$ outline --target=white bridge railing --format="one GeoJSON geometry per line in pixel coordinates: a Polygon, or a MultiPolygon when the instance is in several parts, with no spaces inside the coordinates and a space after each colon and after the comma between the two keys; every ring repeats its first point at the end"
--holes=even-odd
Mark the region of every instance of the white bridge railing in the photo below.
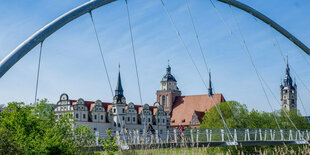
{"type": "MultiPolygon", "coordinates": [[[[160,134],[156,129],[154,133],[144,131],[134,130],[125,131],[124,133],[117,131],[112,131],[112,136],[116,137],[118,145],[124,144],[124,136],[128,145],[137,144],[152,144],[175,143],[194,143],[223,142],[235,142],[231,144],[237,144],[238,142],[257,141],[294,141],[299,144],[307,144],[310,138],[310,134],[308,130],[286,130],[264,129],[230,129],[230,132],[223,129],[189,129],[185,131],[177,131],[176,129],[172,129],[167,131],[160,134]]],[[[108,136],[104,133],[95,132],[97,137],[106,137],[108,136]]]]}

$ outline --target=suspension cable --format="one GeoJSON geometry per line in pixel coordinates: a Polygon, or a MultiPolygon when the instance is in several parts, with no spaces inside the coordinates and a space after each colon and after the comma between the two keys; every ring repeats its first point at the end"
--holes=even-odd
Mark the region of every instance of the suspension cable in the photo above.
{"type": "MultiPolygon", "coordinates": [[[[204,62],[205,67],[207,71],[207,72],[211,72],[207,64],[205,55],[203,51],[199,37],[197,31],[194,20],[193,19],[193,18],[190,7],[189,6],[188,0],[186,0],[186,4],[187,8],[191,21],[195,34],[197,42],[199,46],[200,51],[204,62]]],[[[231,109],[233,116],[237,118],[236,114],[235,113],[232,109],[228,102],[227,103],[229,107],[229,109],[231,109]]],[[[216,93],[216,92],[214,88],[216,88],[213,85],[212,83],[212,85],[214,93],[215,95],[216,93]]],[[[240,124],[242,123],[238,120],[240,119],[237,119],[238,123],[240,124]]],[[[216,103],[218,103],[217,97],[216,99],[216,103]]]]}
{"type": "Polygon", "coordinates": [[[43,44],[44,41],[43,40],[40,44],[40,50],[39,55],[38,66],[37,71],[36,82],[35,95],[34,102],[34,106],[36,106],[37,99],[37,95],[39,82],[40,69],[41,63],[42,50],[43,44]]]}
{"type": "MultiPolygon", "coordinates": [[[[226,22],[221,13],[215,5],[212,0],[210,0],[211,3],[217,14],[226,27],[228,31],[235,40],[240,44],[241,49],[245,52],[249,59],[252,65],[253,66],[259,80],[259,82],[262,88],[268,103],[269,103],[270,108],[272,109],[274,118],[279,129],[281,129],[277,120],[276,117],[275,113],[272,107],[267,94],[264,87],[262,83],[262,81],[259,76],[258,71],[255,66],[253,62],[252,58],[249,52],[245,41],[243,37],[243,41],[237,41],[238,40],[239,40],[232,31],[232,29],[227,22],[226,22]],[[242,42],[245,45],[246,49],[243,47],[242,42]]],[[[238,29],[241,36],[243,36],[240,30],[239,26],[238,24],[238,29]]],[[[235,18],[234,18],[236,23],[237,23],[235,18]]]]}
{"type": "MultiPolygon", "coordinates": [[[[186,0],[186,5],[190,19],[191,19],[192,26],[195,33],[196,40],[198,44],[200,50],[201,56],[202,56],[205,67],[205,68],[208,73],[211,72],[211,68],[210,70],[207,64],[206,58],[203,50],[201,44],[198,33],[195,23],[193,19],[193,18],[190,7],[189,6],[188,0],[186,0]]],[[[216,93],[216,92],[214,88],[215,88],[212,83],[213,91],[215,95],[216,93]]],[[[237,116],[235,114],[233,110],[232,112],[235,117],[237,116]]],[[[215,97],[216,103],[218,103],[217,97],[216,99],[215,97]]],[[[229,109],[231,109],[230,105],[229,104],[228,102],[229,109]]],[[[239,123],[240,125],[240,122],[237,118],[237,120],[239,123]]],[[[227,132],[228,134],[228,131],[227,132]]]]}
{"type": "Polygon", "coordinates": [[[198,34],[195,24],[195,23],[192,16],[191,10],[188,3],[188,0],[186,0],[186,4],[189,16],[190,16],[191,21],[195,34],[196,39],[200,50],[201,54],[202,55],[204,64],[207,71],[207,72],[211,72],[209,70],[209,68],[207,64],[206,58],[202,48],[200,40],[198,34]]]}
{"type": "MultiPolygon", "coordinates": [[[[280,54],[284,63],[285,64],[286,64],[288,60],[287,61],[283,53],[282,49],[280,45],[272,28],[269,24],[268,26],[270,27],[270,32],[272,33],[273,37],[273,43],[272,41],[273,46],[277,49],[277,52],[278,50],[280,54]]],[[[292,70],[293,72],[301,82],[302,84],[310,94],[310,91],[303,81],[292,66],[290,64],[289,66],[292,70]]],[[[307,116],[307,110],[306,110],[302,101],[299,94],[297,93],[299,99],[302,105],[303,109],[307,116]]],[[[259,23],[257,19],[255,19],[257,18],[253,16],[254,20],[258,23],[259,23]]]]}
{"type": "MultiPolygon", "coordinates": [[[[282,57],[282,58],[285,64],[288,61],[286,60],[280,45],[277,39],[275,33],[271,30],[273,29],[270,29],[273,35],[273,37],[275,41],[275,43],[273,43],[274,47],[278,47],[275,49],[277,49],[282,57]]],[[[307,86],[300,77],[299,74],[298,75],[296,71],[290,64],[289,66],[292,70],[293,72],[302,84],[305,87],[309,94],[310,94],[310,91],[308,87],[307,86]]],[[[300,99],[301,103],[304,110],[307,116],[307,111],[304,106],[303,102],[301,100],[302,99],[300,99]]],[[[297,93],[298,96],[300,95],[297,93]]],[[[257,19],[256,21],[258,22],[257,19]]],[[[254,19],[256,19],[255,17],[254,19]]],[[[298,97],[299,98],[301,97],[298,97]]]]}
{"type": "Polygon", "coordinates": [[[91,18],[92,24],[95,32],[96,38],[98,44],[101,57],[102,61],[102,62],[104,65],[105,72],[106,74],[110,89],[112,97],[112,99],[114,95],[112,87],[110,80],[110,79],[107,68],[103,53],[101,45],[97,31],[96,25],[95,25],[93,17],[91,10],[89,13],[91,18]]]}
{"type": "MultiPolygon", "coordinates": [[[[110,88],[112,97],[113,99],[114,95],[111,84],[109,76],[107,69],[106,64],[103,53],[101,45],[99,38],[99,36],[97,32],[97,28],[96,28],[92,14],[91,10],[89,13],[91,18],[92,23],[96,37],[99,48],[99,50],[101,55],[102,63],[103,61],[105,71],[110,88]]],[[[117,103],[115,105],[116,109],[117,117],[118,120],[121,125],[120,124],[123,139],[124,139],[125,144],[127,147],[127,142],[125,136],[124,130],[122,124],[123,124],[121,120],[118,112],[117,103]]]]}
{"type": "Polygon", "coordinates": [[[132,28],[131,20],[130,15],[128,4],[127,0],[125,0],[127,14],[128,22],[130,33],[131,42],[133,55],[134,59],[136,75],[138,87],[139,93],[140,103],[142,107],[142,115],[145,120],[144,121],[144,129],[146,129],[146,118],[144,116],[143,103],[141,89],[139,77],[137,63],[136,57],[136,53],[134,43],[132,28]]]}
{"type": "Polygon", "coordinates": [[[255,65],[253,59],[251,55],[248,47],[244,36],[240,28],[239,22],[238,21],[233,10],[232,9],[230,4],[229,7],[232,14],[234,20],[236,24],[240,35],[242,39],[242,41],[246,50],[243,51],[246,51],[248,57],[252,65],[259,80],[261,86],[266,97],[267,101],[270,106],[270,107],[273,112],[274,118],[277,124],[279,129],[281,130],[281,128],[280,127],[274,111],[269,99],[266,91],[264,86],[263,85],[263,79],[255,65]]]}
{"type": "MultiPolygon", "coordinates": [[[[208,89],[208,88],[198,68],[193,58],[189,49],[185,43],[173,19],[172,18],[172,17],[165,5],[165,3],[161,0],[161,3],[165,12],[169,18],[170,21],[176,32],[178,37],[186,51],[198,74],[206,89],[208,89]]],[[[229,139],[230,142],[230,136],[233,140],[234,139],[224,119],[220,109],[219,108],[215,102],[213,98],[214,97],[210,97],[212,100],[212,102],[216,108],[223,122],[224,126],[224,127],[227,131],[227,135],[229,139]]]]}

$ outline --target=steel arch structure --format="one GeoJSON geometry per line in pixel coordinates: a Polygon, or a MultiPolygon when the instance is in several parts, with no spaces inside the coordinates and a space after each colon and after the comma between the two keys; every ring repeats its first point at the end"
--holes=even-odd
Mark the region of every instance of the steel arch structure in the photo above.
{"type": "MultiPolygon", "coordinates": [[[[14,65],[24,56],[36,46],[47,38],[52,34],[64,26],[68,23],[85,14],[93,10],[102,6],[111,3],[117,0],[91,0],[83,4],[62,15],[53,21],[42,28],[27,39],[18,46],[7,56],[0,62],[0,78],[14,65]]],[[[310,49],[298,39],[293,35],[274,21],[258,11],[251,7],[236,0],[216,0],[225,3],[240,9],[256,17],[272,27],[283,35],[305,52],[306,54],[310,55],[310,49]]]]}

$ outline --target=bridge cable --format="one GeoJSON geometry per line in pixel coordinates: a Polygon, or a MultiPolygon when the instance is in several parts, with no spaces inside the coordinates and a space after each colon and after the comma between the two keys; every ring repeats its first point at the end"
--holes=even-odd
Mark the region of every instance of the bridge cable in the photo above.
{"type": "MultiPolygon", "coordinates": [[[[276,43],[277,44],[272,44],[276,47],[279,47],[277,48],[279,52],[283,59],[283,60],[285,64],[288,60],[286,60],[282,50],[278,41],[276,37],[274,32],[272,30],[271,28],[271,31],[273,35],[274,39],[276,43]]],[[[299,74],[297,74],[296,70],[290,65],[288,66],[291,68],[293,72],[302,84],[305,87],[309,94],[310,94],[310,90],[309,89],[300,77],[299,74]]],[[[299,93],[297,93],[298,97],[300,100],[302,104],[303,109],[305,112],[307,116],[307,110],[305,108],[303,103],[300,98],[299,93]]]]}
{"type": "Polygon", "coordinates": [[[37,95],[39,82],[40,68],[41,64],[42,50],[44,39],[40,44],[40,50],[39,55],[38,66],[37,70],[36,83],[35,93],[34,106],[36,106],[37,99],[37,95]]]}
{"type": "MultiPolygon", "coordinates": [[[[249,52],[245,41],[243,37],[243,41],[237,41],[238,40],[239,40],[234,34],[232,31],[232,29],[228,24],[223,17],[221,13],[215,5],[212,0],[210,0],[211,3],[213,7],[216,11],[221,20],[222,21],[233,38],[240,44],[240,46],[244,52],[246,52],[247,55],[252,65],[253,66],[259,80],[259,82],[262,88],[268,103],[269,103],[270,108],[272,109],[274,118],[279,129],[281,129],[277,120],[276,117],[275,113],[272,107],[267,94],[264,87],[262,83],[262,80],[260,79],[258,71],[255,66],[251,56],[249,52]],[[242,44],[243,42],[246,48],[247,49],[245,49],[242,44]]],[[[239,33],[243,36],[241,32],[239,27],[238,26],[239,32],[239,33]]],[[[236,23],[237,23],[235,18],[234,18],[236,23]]]]}
{"type": "Polygon", "coordinates": [[[110,79],[107,68],[103,53],[101,45],[97,31],[97,29],[94,22],[92,12],[90,11],[89,13],[91,18],[92,24],[96,35],[96,39],[99,47],[100,54],[101,56],[102,62],[104,65],[105,72],[106,74],[110,89],[112,97],[113,99],[114,95],[112,87],[110,80],[110,79]]]}
{"type": "MultiPolygon", "coordinates": [[[[99,38],[99,37],[96,26],[94,22],[93,16],[91,11],[89,12],[91,19],[92,23],[96,37],[99,48],[99,49],[101,56],[102,61],[104,65],[105,72],[107,77],[108,82],[110,87],[112,97],[113,99],[114,95],[111,84],[109,76],[107,69],[106,64],[103,53],[101,45],[99,38]]],[[[126,146],[127,144],[127,142],[124,134],[124,130],[122,124],[122,122],[119,115],[118,111],[117,104],[115,104],[116,108],[117,118],[120,123],[121,123],[120,128],[121,126],[121,130],[125,144],[126,146]]]]}
{"type": "Polygon", "coordinates": [[[246,50],[245,50],[252,65],[256,73],[259,80],[260,84],[262,87],[263,91],[270,106],[273,112],[275,120],[280,130],[281,130],[281,129],[277,120],[275,113],[275,111],[274,111],[269,99],[266,91],[263,85],[263,79],[255,65],[252,57],[250,53],[249,49],[245,40],[245,38],[240,28],[239,22],[238,21],[233,10],[232,9],[231,5],[229,5],[229,7],[232,13],[233,18],[236,24],[240,35],[242,39],[242,41],[246,50]]]}
{"type": "MultiPolygon", "coordinates": [[[[194,20],[193,19],[190,7],[189,6],[188,0],[186,0],[186,4],[189,16],[190,16],[191,21],[195,34],[197,42],[199,46],[200,51],[204,62],[205,67],[207,71],[207,72],[211,72],[206,62],[206,58],[202,48],[201,44],[197,31],[194,20]]],[[[236,117],[235,110],[234,112],[228,102],[227,103],[229,107],[230,110],[231,108],[231,111],[234,116],[235,117],[237,118],[238,117],[237,115],[236,117]]],[[[214,93],[215,95],[216,93],[215,88],[212,82],[212,86],[214,93]]],[[[240,125],[241,123],[238,118],[237,120],[240,125]]],[[[216,102],[218,103],[217,99],[216,97],[216,102]]]]}
{"type": "Polygon", "coordinates": [[[139,77],[137,63],[136,57],[136,53],[134,43],[132,28],[131,20],[130,15],[128,4],[127,0],[125,0],[127,14],[129,30],[130,30],[130,34],[132,49],[134,59],[136,75],[138,87],[139,93],[140,103],[142,107],[142,112],[141,112],[144,119],[145,119],[144,122],[144,129],[146,129],[146,118],[144,116],[143,103],[141,89],[139,77]]]}
{"type": "MultiPolygon", "coordinates": [[[[193,19],[193,18],[190,7],[188,1],[189,0],[186,0],[186,5],[190,19],[191,19],[192,26],[195,33],[195,35],[200,51],[200,52],[202,56],[205,67],[208,73],[212,72],[211,71],[211,68],[210,70],[207,64],[206,58],[203,50],[201,44],[198,33],[195,23],[193,19]]],[[[227,103],[229,107],[229,110],[230,108],[232,113],[237,119],[236,113],[235,115],[235,110],[234,112],[228,102],[227,103]]],[[[213,82],[211,85],[213,89],[214,94],[216,94],[215,88],[213,84],[213,82]]],[[[237,120],[240,125],[241,123],[238,118],[237,120]]],[[[217,97],[216,99],[216,103],[218,103],[217,97]]]]}
{"type": "Polygon", "coordinates": [[[202,48],[200,40],[198,34],[195,24],[195,23],[192,16],[191,10],[188,3],[188,0],[186,0],[186,4],[189,16],[190,16],[191,21],[195,34],[196,39],[199,46],[200,51],[203,58],[203,60],[205,67],[207,70],[207,72],[211,72],[209,70],[209,68],[207,64],[205,55],[202,48]]]}
{"type": "MultiPolygon", "coordinates": [[[[284,63],[285,64],[287,64],[287,60],[288,61],[285,57],[283,53],[283,50],[282,50],[280,45],[272,28],[269,24],[268,26],[270,27],[270,30],[273,36],[273,40],[274,40],[272,43],[274,47],[278,50],[281,56],[284,63]]],[[[292,70],[293,72],[296,76],[301,82],[302,84],[310,94],[310,91],[303,81],[297,73],[295,69],[290,65],[289,66],[292,70]]],[[[299,93],[297,93],[298,97],[300,100],[302,104],[303,109],[307,116],[307,110],[306,110],[302,101],[299,95],[299,93]]],[[[259,23],[257,19],[255,19],[257,18],[253,16],[254,20],[258,23],[259,23]]]]}
{"type": "MultiPolygon", "coordinates": [[[[180,40],[188,55],[196,70],[199,75],[199,76],[203,83],[207,90],[208,88],[198,68],[191,54],[189,49],[185,43],[172,17],[165,5],[165,3],[161,0],[161,3],[165,12],[169,18],[169,19],[175,30],[179,39],[180,40]]],[[[218,112],[223,122],[224,126],[224,127],[227,131],[227,135],[229,139],[230,142],[230,136],[233,140],[234,139],[224,119],[220,109],[219,108],[215,102],[213,98],[214,97],[211,97],[212,101],[218,112]]]]}

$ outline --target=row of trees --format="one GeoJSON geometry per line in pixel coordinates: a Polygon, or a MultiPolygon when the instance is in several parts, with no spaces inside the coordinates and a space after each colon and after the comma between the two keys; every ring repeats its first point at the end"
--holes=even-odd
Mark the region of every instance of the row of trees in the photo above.
{"type": "MultiPolygon", "coordinates": [[[[72,154],[78,154],[89,150],[87,148],[95,143],[95,138],[94,134],[89,127],[83,126],[76,126],[73,120],[69,114],[63,116],[59,119],[56,120],[53,110],[51,110],[51,106],[47,104],[47,100],[42,100],[35,106],[30,106],[23,103],[15,102],[9,103],[5,110],[0,113],[0,154],[72,154]]],[[[109,141],[111,145],[117,150],[117,146],[115,147],[115,139],[103,139],[102,143],[106,144],[104,141],[109,141]]],[[[106,148],[110,147],[109,144],[106,148]]]]}
{"type": "MultiPolygon", "coordinates": [[[[239,103],[235,101],[229,101],[218,104],[219,109],[220,109],[224,119],[226,121],[228,128],[271,128],[275,129],[279,127],[278,126],[275,120],[277,120],[281,129],[296,129],[286,115],[291,119],[298,129],[310,129],[310,125],[305,117],[301,116],[298,110],[293,110],[285,113],[285,111],[281,110],[269,113],[267,112],[262,112],[255,110],[249,111],[246,106],[239,103]]],[[[200,128],[223,128],[223,123],[218,111],[216,107],[212,107],[209,111],[206,111],[200,128]]]]}

